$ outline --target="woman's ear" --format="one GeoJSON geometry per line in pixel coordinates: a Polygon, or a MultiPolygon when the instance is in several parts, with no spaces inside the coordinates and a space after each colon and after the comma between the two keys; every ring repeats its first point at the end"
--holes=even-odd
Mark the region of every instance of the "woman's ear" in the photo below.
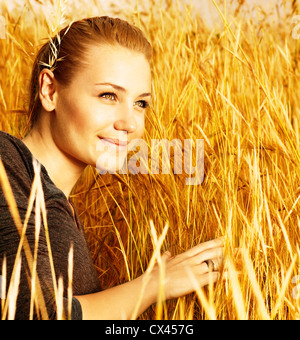
{"type": "Polygon", "coordinates": [[[49,69],[46,69],[42,70],[39,76],[39,97],[42,105],[45,111],[50,112],[54,111],[56,106],[56,86],[55,77],[52,71],[48,70],[49,69]]]}

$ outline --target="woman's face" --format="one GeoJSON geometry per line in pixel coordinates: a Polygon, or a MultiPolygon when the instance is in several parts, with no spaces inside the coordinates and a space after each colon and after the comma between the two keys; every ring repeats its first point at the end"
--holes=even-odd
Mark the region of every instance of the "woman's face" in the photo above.
{"type": "Polygon", "coordinates": [[[51,117],[51,131],[54,141],[61,151],[76,161],[88,165],[96,166],[101,171],[116,171],[121,168],[127,158],[127,144],[143,136],[144,130],[145,111],[151,99],[151,76],[150,65],[143,54],[117,46],[103,45],[90,47],[85,66],[74,75],[71,83],[67,88],[57,84],[57,97],[55,109],[51,117]]]}

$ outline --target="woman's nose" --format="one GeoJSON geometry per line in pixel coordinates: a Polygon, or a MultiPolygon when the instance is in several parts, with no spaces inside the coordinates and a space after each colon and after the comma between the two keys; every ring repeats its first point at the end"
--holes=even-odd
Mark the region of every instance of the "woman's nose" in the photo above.
{"type": "Polygon", "coordinates": [[[119,114],[117,119],[114,124],[114,128],[117,130],[123,131],[127,131],[127,133],[133,133],[137,128],[137,124],[134,113],[134,109],[133,107],[129,107],[124,105],[120,110],[120,114],[119,114]]]}

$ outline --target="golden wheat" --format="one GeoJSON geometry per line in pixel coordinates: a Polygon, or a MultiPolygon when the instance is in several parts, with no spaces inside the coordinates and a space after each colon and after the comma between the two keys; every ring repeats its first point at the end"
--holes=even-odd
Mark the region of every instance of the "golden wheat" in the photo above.
{"type": "MultiPolygon", "coordinates": [[[[205,26],[199,14],[188,7],[181,11],[170,1],[162,1],[159,7],[152,1],[150,8],[141,3],[129,13],[115,8],[111,13],[125,18],[141,27],[153,45],[153,105],[147,116],[145,139],[149,146],[152,139],[205,139],[205,180],[198,186],[185,186],[185,175],[98,175],[94,169],[87,168],[72,194],[86,231],[93,258],[103,287],[109,287],[136,277],[159,259],[159,251],[170,250],[175,255],[203,241],[224,235],[226,244],[227,270],[218,284],[199,291],[195,281],[196,293],[173,301],[158,303],[143,314],[141,319],[299,319],[300,307],[298,289],[300,270],[299,226],[300,169],[299,98],[299,42],[292,38],[293,23],[292,16],[297,14],[296,2],[286,2],[285,16],[276,21],[268,20],[267,13],[260,19],[255,20],[243,11],[244,6],[241,0],[234,16],[230,21],[217,1],[213,1],[223,22],[223,27],[212,29],[205,26]],[[236,247],[240,248],[241,262],[235,261],[234,252],[236,247]]],[[[54,22],[27,6],[23,12],[10,13],[4,6],[2,12],[7,24],[6,39],[0,41],[0,128],[21,138],[26,125],[27,89],[34,56],[43,39],[47,39],[61,22],[65,24],[91,13],[106,14],[93,3],[90,8],[74,13],[67,7],[64,12],[59,8],[54,22]],[[30,14],[34,18],[30,23],[25,20],[30,14]]],[[[61,289],[58,282],[57,298],[61,289]]]]}

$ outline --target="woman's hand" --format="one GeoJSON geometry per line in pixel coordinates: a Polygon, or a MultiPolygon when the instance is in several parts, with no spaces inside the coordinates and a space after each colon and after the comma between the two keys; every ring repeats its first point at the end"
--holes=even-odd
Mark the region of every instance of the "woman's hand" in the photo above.
{"type": "Polygon", "coordinates": [[[195,289],[205,286],[211,283],[215,283],[219,278],[224,256],[224,243],[223,238],[219,238],[201,244],[179,255],[173,256],[168,252],[164,253],[162,260],[160,265],[156,264],[151,273],[151,283],[159,290],[162,284],[163,286],[166,300],[183,296],[195,291],[195,289]],[[164,275],[162,280],[161,274],[161,263],[164,268],[164,275]],[[195,282],[197,282],[198,287],[195,287],[195,282]]]}
{"type": "Polygon", "coordinates": [[[151,271],[149,268],[144,274],[136,279],[115,287],[96,293],[83,296],[75,296],[79,301],[81,305],[84,319],[108,320],[129,319],[135,318],[142,313],[151,305],[157,301],[161,284],[163,285],[166,300],[183,296],[192,292],[199,288],[211,283],[216,282],[220,276],[218,270],[222,267],[224,248],[223,239],[216,239],[199,245],[177,256],[173,256],[167,251],[161,258],[161,263],[154,266],[151,271]],[[205,261],[212,260],[214,264],[213,272],[205,261]],[[164,274],[161,278],[161,269],[164,269],[164,274]],[[194,286],[197,281],[198,287],[194,286]]]}

